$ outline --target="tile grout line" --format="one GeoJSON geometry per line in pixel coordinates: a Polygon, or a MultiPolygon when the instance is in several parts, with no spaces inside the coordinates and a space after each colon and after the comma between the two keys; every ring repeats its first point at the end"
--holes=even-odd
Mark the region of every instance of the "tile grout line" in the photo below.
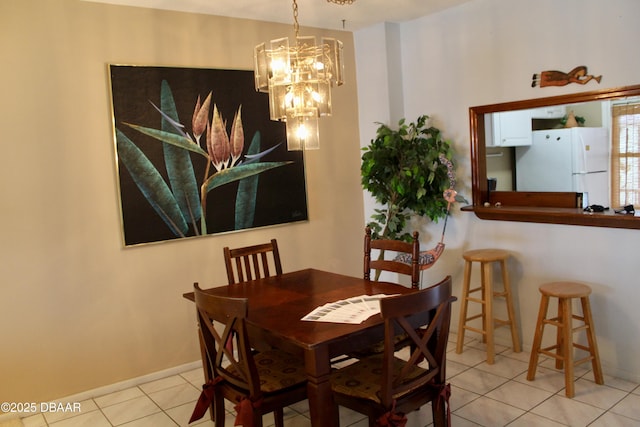
{"type": "MultiPolygon", "coordinates": [[[[609,413],[621,415],[611,411],[614,407],[629,396],[640,387],[640,385],[636,385],[633,389],[629,391],[621,389],[617,387],[608,385],[607,387],[623,392],[625,394],[614,403],[610,405],[607,409],[600,408],[591,404],[578,400],[574,400],[580,403],[587,405],[602,411],[594,420],[590,421],[588,425],[592,424],[598,419],[609,413]]],[[[459,415],[455,413],[481,397],[486,397],[486,398],[517,409],[522,411],[522,409],[505,402],[500,401],[487,396],[490,392],[510,382],[522,383],[514,379],[523,373],[520,373],[511,378],[505,377],[507,381],[488,391],[468,402],[451,413],[456,415],[456,416],[471,422],[475,422],[459,415]]],[[[545,416],[536,414],[532,411],[555,396],[563,397],[561,394],[565,388],[563,388],[553,393],[537,404],[529,409],[524,411],[521,415],[510,421],[507,425],[514,423],[518,419],[530,413],[535,416],[540,416],[551,421],[561,424],[559,421],[545,416]]],[[[478,368],[485,361],[481,361],[472,366],[464,365],[468,368],[457,373],[453,378],[472,369],[476,369],[483,372],[483,370],[478,368]]],[[[593,370],[589,369],[575,378],[584,380],[591,381],[585,377],[593,370]]],[[[504,356],[514,360],[522,361],[517,358],[512,358],[502,353],[510,349],[506,349],[495,354],[504,356]]],[[[482,350],[467,343],[464,347],[472,348],[478,350],[482,350]]],[[[539,366],[551,358],[546,358],[538,361],[539,366]]],[[[474,391],[466,390],[470,392],[475,393],[474,391]]],[[[500,375],[489,373],[498,376],[500,375]]],[[[543,389],[539,388],[541,390],[548,391],[543,389]]]]}

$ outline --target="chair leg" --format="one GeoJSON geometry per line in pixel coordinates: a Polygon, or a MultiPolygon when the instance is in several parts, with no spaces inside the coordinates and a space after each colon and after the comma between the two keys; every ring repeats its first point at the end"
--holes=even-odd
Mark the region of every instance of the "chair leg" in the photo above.
{"type": "Polygon", "coordinates": [[[275,410],[274,409],[274,413],[275,425],[277,427],[284,427],[283,416],[283,408],[279,408],[275,410]]]}
{"type": "Polygon", "coordinates": [[[587,336],[590,352],[592,359],[592,367],[594,374],[594,379],[597,384],[604,384],[603,374],[600,361],[595,332],[593,325],[594,325],[593,321],[589,298],[584,296],[581,300],[584,320],[587,326],[587,336]]]}
{"type": "Polygon", "coordinates": [[[534,337],[531,352],[527,376],[527,380],[532,381],[534,380],[538,362],[539,354],[544,327],[544,323],[549,303],[549,297],[542,295],[534,337]]]}
{"type": "Polygon", "coordinates": [[[563,306],[563,317],[562,321],[563,339],[564,366],[565,376],[566,396],[571,398],[575,395],[574,386],[574,372],[573,351],[573,347],[572,306],[572,300],[569,298],[561,298],[561,303],[563,306]]]}
{"type": "Polygon", "coordinates": [[[253,411],[253,427],[263,427],[263,418],[262,414],[258,411],[253,411]]]}
{"type": "MultiPolygon", "coordinates": [[[[204,379],[206,383],[213,378],[213,374],[211,368],[208,361],[208,357],[206,352],[206,348],[202,334],[198,327],[198,336],[202,361],[203,365],[204,379]]],[[[210,412],[210,419],[215,422],[215,406],[213,401],[209,406],[210,412]]]]}
{"type": "Polygon", "coordinates": [[[468,303],[467,299],[469,295],[470,286],[471,266],[471,261],[465,261],[464,274],[462,294],[460,300],[460,317],[457,340],[456,353],[460,354],[463,350],[464,338],[465,334],[466,318],[468,303]]]}
{"type": "Polygon", "coordinates": [[[216,427],[224,427],[225,423],[225,417],[224,398],[221,396],[214,396],[215,413],[214,416],[215,419],[214,423],[216,427]]]}
{"type": "Polygon", "coordinates": [[[431,402],[432,410],[433,427],[443,427],[447,426],[447,416],[446,405],[444,399],[437,398],[431,402]]]}

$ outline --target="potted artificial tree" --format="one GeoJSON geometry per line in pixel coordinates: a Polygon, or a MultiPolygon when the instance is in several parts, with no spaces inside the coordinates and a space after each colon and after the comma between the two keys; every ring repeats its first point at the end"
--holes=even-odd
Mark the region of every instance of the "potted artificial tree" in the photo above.
{"type": "MultiPolygon", "coordinates": [[[[453,190],[454,182],[451,142],[442,139],[440,130],[432,126],[427,127],[428,116],[422,115],[413,123],[406,124],[404,119],[400,120],[396,131],[381,123],[377,130],[376,137],[368,147],[363,148],[361,171],[363,188],[369,191],[378,203],[385,207],[376,210],[367,226],[372,227],[372,238],[380,238],[410,241],[412,235],[405,231],[407,220],[413,215],[425,216],[434,221],[447,216],[448,202],[442,194],[448,189],[453,190]]],[[[452,190],[449,201],[465,201],[452,190]]]]}

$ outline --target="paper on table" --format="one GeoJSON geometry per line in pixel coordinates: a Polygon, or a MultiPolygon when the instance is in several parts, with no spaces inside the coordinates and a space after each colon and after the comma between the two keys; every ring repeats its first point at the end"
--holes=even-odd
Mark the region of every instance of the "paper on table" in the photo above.
{"type": "Polygon", "coordinates": [[[363,295],[347,299],[325,304],[316,308],[301,319],[305,321],[314,321],[357,324],[361,323],[370,317],[380,312],[379,300],[392,295],[379,294],[375,295],[363,295]]]}

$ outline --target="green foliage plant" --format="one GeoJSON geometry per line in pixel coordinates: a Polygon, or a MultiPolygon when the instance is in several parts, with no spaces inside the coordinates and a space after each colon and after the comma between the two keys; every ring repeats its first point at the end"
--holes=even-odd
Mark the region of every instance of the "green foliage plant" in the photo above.
{"type": "Polygon", "coordinates": [[[422,115],[414,122],[407,124],[405,119],[400,119],[397,130],[380,123],[376,136],[367,147],[363,148],[361,171],[361,180],[363,188],[368,191],[383,208],[376,209],[368,225],[372,230],[372,238],[379,238],[410,241],[411,237],[410,233],[404,231],[408,220],[413,215],[425,216],[436,222],[447,215],[447,202],[443,196],[444,191],[453,187],[454,181],[453,176],[452,151],[450,142],[443,139],[440,130],[432,126],[428,126],[428,116],[422,115]]]}

